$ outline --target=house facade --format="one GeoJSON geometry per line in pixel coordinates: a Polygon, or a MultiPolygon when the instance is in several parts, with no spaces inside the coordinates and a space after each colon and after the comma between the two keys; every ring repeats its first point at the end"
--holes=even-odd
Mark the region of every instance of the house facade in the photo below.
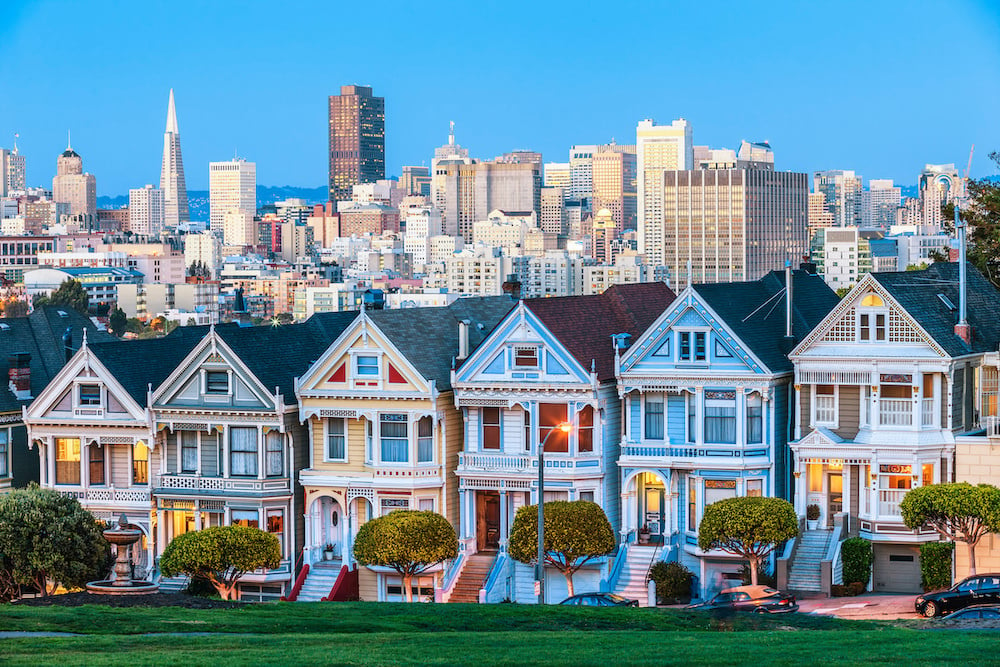
{"type": "MultiPolygon", "coordinates": [[[[307,458],[298,479],[304,491],[303,509],[305,518],[303,562],[311,566],[308,577],[323,580],[324,570],[358,567],[353,555],[354,536],[364,522],[399,509],[435,511],[459,526],[458,479],[453,475],[464,435],[461,414],[453,404],[450,374],[453,360],[475,348],[515,304],[507,297],[460,299],[445,307],[365,311],[322,353],[297,382],[298,416],[306,428],[307,458]]],[[[404,599],[401,578],[390,568],[364,567],[357,572],[360,599],[390,601],[404,599]]],[[[413,580],[414,598],[432,599],[442,583],[443,564],[413,580]]]]}
{"type": "MultiPolygon", "coordinates": [[[[536,602],[531,567],[512,561],[507,554],[507,542],[514,516],[519,507],[536,503],[541,493],[544,500],[590,500],[603,507],[616,533],[620,528],[618,471],[616,467],[621,420],[614,375],[616,336],[619,343],[642,332],[673,298],[673,293],[662,282],[612,287],[601,295],[523,300],[512,310],[479,348],[460,364],[453,377],[455,404],[461,411],[466,433],[457,468],[460,519],[459,530],[460,547],[464,556],[484,555],[490,571],[482,597],[486,601],[536,602]],[[570,422],[573,428],[567,437],[558,432],[545,443],[545,489],[538,490],[538,447],[561,422],[570,422]]],[[[564,579],[554,571],[548,575],[547,600],[557,602],[566,596],[564,579]]],[[[597,568],[578,572],[580,591],[590,584],[595,588],[607,572],[597,568]]]]}
{"type": "Polygon", "coordinates": [[[910,488],[955,480],[955,435],[973,430],[979,423],[976,388],[984,353],[996,350],[1000,335],[994,314],[1000,293],[970,266],[966,285],[961,285],[957,264],[936,263],[921,271],[865,275],[840,303],[792,353],[798,397],[795,406],[796,435],[793,443],[796,510],[803,516],[809,504],[820,507],[820,529],[830,529],[844,521],[843,535],[856,533],[873,542],[874,556],[873,590],[883,592],[916,592],[920,591],[919,544],[939,539],[930,529],[910,530],[903,525],[898,505],[910,488]],[[963,300],[967,301],[968,328],[960,327],[959,314],[963,300]]]}
{"type": "Polygon", "coordinates": [[[788,446],[792,413],[790,403],[793,370],[786,354],[838,301],[820,277],[796,271],[787,273],[773,272],[756,281],[689,286],[619,358],[617,377],[624,413],[620,455],[622,539],[633,548],[644,542],[663,546],[655,559],[680,562],[696,573],[704,594],[723,580],[738,580],[742,560],[720,551],[705,552],[697,547],[698,528],[705,506],[722,499],[740,496],[792,498],[791,461],[788,446]],[[791,304],[785,287],[788,276],[792,276],[791,304]]]}

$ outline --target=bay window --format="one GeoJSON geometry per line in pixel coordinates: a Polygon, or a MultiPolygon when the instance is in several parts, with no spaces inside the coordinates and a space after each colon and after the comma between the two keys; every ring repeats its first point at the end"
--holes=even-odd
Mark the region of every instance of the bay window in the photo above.
{"type": "Polygon", "coordinates": [[[594,410],[592,406],[587,406],[578,413],[578,451],[581,453],[589,453],[593,452],[594,446],[593,436],[594,428],[594,410]]]}
{"type": "Polygon", "coordinates": [[[704,418],[704,441],[708,443],[735,444],[736,440],[736,415],[735,392],[706,392],[706,400],[704,418]]]}
{"type": "Polygon", "coordinates": [[[532,438],[531,437],[531,415],[529,410],[525,409],[523,412],[523,443],[524,451],[530,451],[532,438]]]}
{"type": "Polygon", "coordinates": [[[56,438],[55,443],[55,484],[80,484],[80,465],[81,459],[80,440],[75,438],[56,438]]]}
{"type": "Polygon", "coordinates": [[[663,396],[658,394],[647,394],[644,400],[645,404],[644,429],[644,438],[650,440],[664,440],[664,403],[663,396]]]}
{"type": "Polygon", "coordinates": [[[9,476],[10,467],[9,462],[9,454],[10,450],[9,443],[9,435],[10,431],[7,429],[0,429],[0,479],[9,476]]]}
{"type": "Polygon", "coordinates": [[[379,429],[380,433],[381,455],[382,462],[399,463],[405,463],[409,461],[408,418],[406,414],[381,414],[379,429]]]}
{"type": "Polygon", "coordinates": [[[256,477],[258,473],[258,463],[257,454],[258,450],[257,433],[257,427],[231,427],[229,431],[230,439],[230,475],[235,476],[256,477]]]}
{"type": "Polygon", "coordinates": [[[761,397],[758,393],[746,397],[746,442],[750,444],[758,444],[763,442],[763,414],[761,397]]]}
{"type": "Polygon", "coordinates": [[[554,404],[540,403],[538,407],[539,415],[539,443],[545,443],[545,452],[568,453],[568,434],[560,432],[552,435],[546,443],[545,439],[551,430],[560,424],[567,421],[568,409],[567,404],[554,404]]]}
{"type": "Polygon", "coordinates": [[[233,509],[231,513],[231,525],[247,527],[259,528],[259,512],[256,510],[241,510],[233,509]]]}

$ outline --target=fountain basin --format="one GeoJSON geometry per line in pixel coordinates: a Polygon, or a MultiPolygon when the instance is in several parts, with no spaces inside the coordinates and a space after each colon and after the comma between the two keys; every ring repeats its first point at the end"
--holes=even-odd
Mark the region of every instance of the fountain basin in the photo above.
{"type": "Polygon", "coordinates": [[[153,593],[159,591],[159,584],[144,580],[131,580],[125,585],[120,584],[116,585],[114,580],[105,580],[101,581],[87,582],[86,587],[87,591],[91,593],[118,595],[133,595],[153,593]]]}
{"type": "Polygon", "coordinates": [[[119,519],[117,525],[102,531],[104,538],[111,544],[115,545],[116,558],[111,577],[105,580],[87,582],[86,587],[87,591],[91,593],[118,595],[133,595],[153,593],[158,591],[160,585],[150,581],[132,579],[131,574],[131,565],[129,555],[129,547],[137,542],[142,537],[142,531],[128,526],[127,518],[123,513],[119,519]]]}

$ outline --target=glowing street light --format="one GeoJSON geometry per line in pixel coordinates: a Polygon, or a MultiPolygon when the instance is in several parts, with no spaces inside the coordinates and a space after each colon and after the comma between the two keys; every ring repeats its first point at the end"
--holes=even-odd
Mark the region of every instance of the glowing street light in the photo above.
{"type": "Polygon", "coordinates": [[[568,422],[561,422],[549,431],[538,447],[538,513],[536,579],[538,587],[538,604],[545,604],[544,553],[544,448],[550,437],[557,432],[565,434],[567,438],[572,429],[572,425],[568,422]]]}

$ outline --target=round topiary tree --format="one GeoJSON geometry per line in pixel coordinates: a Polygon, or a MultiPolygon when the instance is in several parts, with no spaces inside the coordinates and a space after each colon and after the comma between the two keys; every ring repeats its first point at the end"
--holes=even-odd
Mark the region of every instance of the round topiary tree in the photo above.
{"type": "Polygon", "coordinates": [[[986,534],[1000,531],[1000,489],[988,484],[973,485],[966,482],[927,485],[914,488],[907,492],[900,504],[900,511],[905,525],[912,529],[928,525],[946,540],[965,543],[969,550],[969,575],[976,574],[975,547],[986,534]]]}
{"type": "MultiPolygon", "coordinates": [[[[590,501],[553,501],[544,504],[544,538],[545,564],[550,565],[560,571],[566,579],[569,597],[574,595],[573,574],[591,560],[611,553],[615,547],[615,537],[609,521],[600,506],[590,501]]],[[[508,548],[511,557],[523,563],[534,563],[537,558],[538,528],[537,505],[522,506],[517,512],[511,529],[508,548]]]]}
{"type": "Polygon", "coordinates": [[[457,556],[458,550],[457,536],[454,529],[445,517],[432,511],[396,510],[384,516],[373,519],[362,525],[358,531],[353,548],[354,557],[361,565],[390,567],[401,575],[406,602],[412,602],[412,579],[437,564],[457,556]]]}
{"type": "Polygon", "coordinates": [[[22,585],[33,585],[43,597],[50,594],[60,585],[67,588],[81,588],[86,582],[103,578],[111,562],[110,544],[102,536],[103,525],[74,498],[33,484],[27,488],[16,490],[0,496],[0,581],[4,581],[8,596],[17,596],[22,585]]]}
{"type": "Polygon", "coordinates": [[[718,501],[705,507],[704,514],[699,526],[698,547],[705,551],[716,549],[747,559],[750,563],[751,585],[757,585],[760,565],[766,560],[777,544],[798,535],[798,520],[793,506],[783,499],[764,497],[736,497],[718,501]]]}
{"type": "Polygon", "coordinates": [[[263,568],[276,568],[281,562],[281,549],[277,537],[260,529],[246,526],[221,526],[185,533],[176,537],[167,545],[160,559],[160,567],[162,575],[170,577],[182,574],[207,579],[225,600],[232,599],[239,579],[248,572],[263,568]]]}

